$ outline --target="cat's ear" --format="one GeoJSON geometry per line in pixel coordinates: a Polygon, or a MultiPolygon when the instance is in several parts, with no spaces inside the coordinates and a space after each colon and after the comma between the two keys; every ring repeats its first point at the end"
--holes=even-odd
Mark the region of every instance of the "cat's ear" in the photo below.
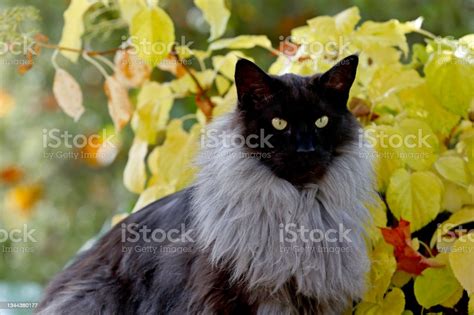
{"type": "Polygon", "coordinates": [[[256,65],[252,62],[246,59],[239,59],[236,64],[235,73],[235,81],[239,103],[242,107],[247,102],[259,102],[267,100],[271,97],[272,93],[271,84],[272,86],[272,78],[256,65]]]}
{"type": "Polygon", "coordinates": [[[355,79],[358,63],[358,55],[350,55],[340,61],[330,69],[326,72],[320,76],[319,81],[320,86],[324,89],[333,93],[336,93],[343,97],[348,97],[350,89],[355,79]]]}

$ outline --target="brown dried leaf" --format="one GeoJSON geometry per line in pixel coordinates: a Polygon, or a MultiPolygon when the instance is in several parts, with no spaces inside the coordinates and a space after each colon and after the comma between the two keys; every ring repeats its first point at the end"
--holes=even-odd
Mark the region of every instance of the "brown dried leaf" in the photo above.
{"type": "Polygon", "coordinates": [[[116,66],[116,77],[123,85],[127,87],[131,87],[135,88],[141,86],[145,81],[149,79],[151,72],[150,66],[145,62],[138,57],[135,52],[128,50],[121,50],[116,53],[114,62],[116,66]]]}
{"type": "Polygon", "coordinates": [[[53,92],[58,103],[58,104],[66,114],[74,119],[74,121],[78,121],[81,116],[84,112],[83,101],[83,97],[82,92],[78,83],[69,73],[62,69],[58,68],[55,75],[53,87],[53,92]]]}
{"type": "Polygon", "coordinates": [[[105,84],[104,89],[108,99],[108,104],[109,112],[111,116],[115,126],[116,130],[120,130],[127,124],[130,119],[132,112],[132,107],[129,98],[127,88],[123,85],[120,82],[115,76],[107,76],[105,84]]]}

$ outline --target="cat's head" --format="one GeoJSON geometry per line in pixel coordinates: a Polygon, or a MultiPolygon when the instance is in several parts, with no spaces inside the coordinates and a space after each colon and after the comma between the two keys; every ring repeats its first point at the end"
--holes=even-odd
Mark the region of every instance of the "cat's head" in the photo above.
{"type": "Polygon", "coordinates": [[[242,59],[237,62],[235,75],[238,97],[238,110],[244,138],[253,137],[258,144],[245,148],[254,153],[259,153],[262,162],[266,165],[278,176],[298,185],[315,182],[323,176],[335,157],[343,153],[341,149],[352,141],[356,141],[359,124],[347,108],[347,103],[350,89],[355,79],[358,62],[358,56],[352,55],[342,60],[325,73],[307,77],[290,74],[279,76],[272,76],[267,74],[252,62],[242,59]],[[263,141],[263,136],[267,137],[268,141],[263,141]]]}

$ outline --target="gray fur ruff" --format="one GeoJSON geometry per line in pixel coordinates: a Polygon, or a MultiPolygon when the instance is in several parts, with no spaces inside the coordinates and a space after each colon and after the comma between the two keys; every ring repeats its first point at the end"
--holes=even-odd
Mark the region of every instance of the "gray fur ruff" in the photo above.
{"type": "MultiPolygon", "coordinates": [[[[287,181],[276,176],[258,160],[250,157],[244,148],[233,146],[204,146],[196,160],[200,170],[194,188],[192,207],[200,249],[210,251],[210,258],[213,264],[229,266],[234,281],[244,281],[252,292],[265,297],[269,302],[259,307],[258,314],[287,314],[296,313],[296,306],[290,306],[291,294],[285,287],[290,281],[294,284],[299,295],[315,298],[319,304],[309,312],[328,314],[339,314],[350,305],[351,301],[361,298],[365,291],[366,274],[370,267],[367,251],[365,232],[372,221],[366,205],[372,200],[374,191],[371,149],[354,142],[340,150],[340,156],[335,158],[325,176],[318,182],[299,189],[287,181]],[[347,238],[336,242],[324,240],[309,243],[300,238],[293,242],[282,241],[280,236],[282,224],[293,224],[309,229],[317,229],[324,232],[333,229],[338,230],[340,225],[351,230],[347,238]]],[[[215,120],[208,128],[219,133],[240,134],[237,113],[233,112],[215,120]]]]}

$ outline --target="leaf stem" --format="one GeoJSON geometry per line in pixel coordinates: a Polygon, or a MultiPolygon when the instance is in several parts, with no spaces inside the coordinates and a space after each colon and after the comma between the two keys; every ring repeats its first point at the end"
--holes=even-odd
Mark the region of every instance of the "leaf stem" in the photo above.
{"type": "Polygon", "coordinates": [[[175,59],[179,63],[181,64],[186,72],[194,82],[197,88],[198,92],[196,96],[196,103],[197,105],[205,115],[207,120],[210,121],[212,117],[212,110],[215,106],[215,105],[207,94],[207,90],[204,89],[195,75],[191,70],[180,58],[174,45],[170,53],[175,59]]]}

